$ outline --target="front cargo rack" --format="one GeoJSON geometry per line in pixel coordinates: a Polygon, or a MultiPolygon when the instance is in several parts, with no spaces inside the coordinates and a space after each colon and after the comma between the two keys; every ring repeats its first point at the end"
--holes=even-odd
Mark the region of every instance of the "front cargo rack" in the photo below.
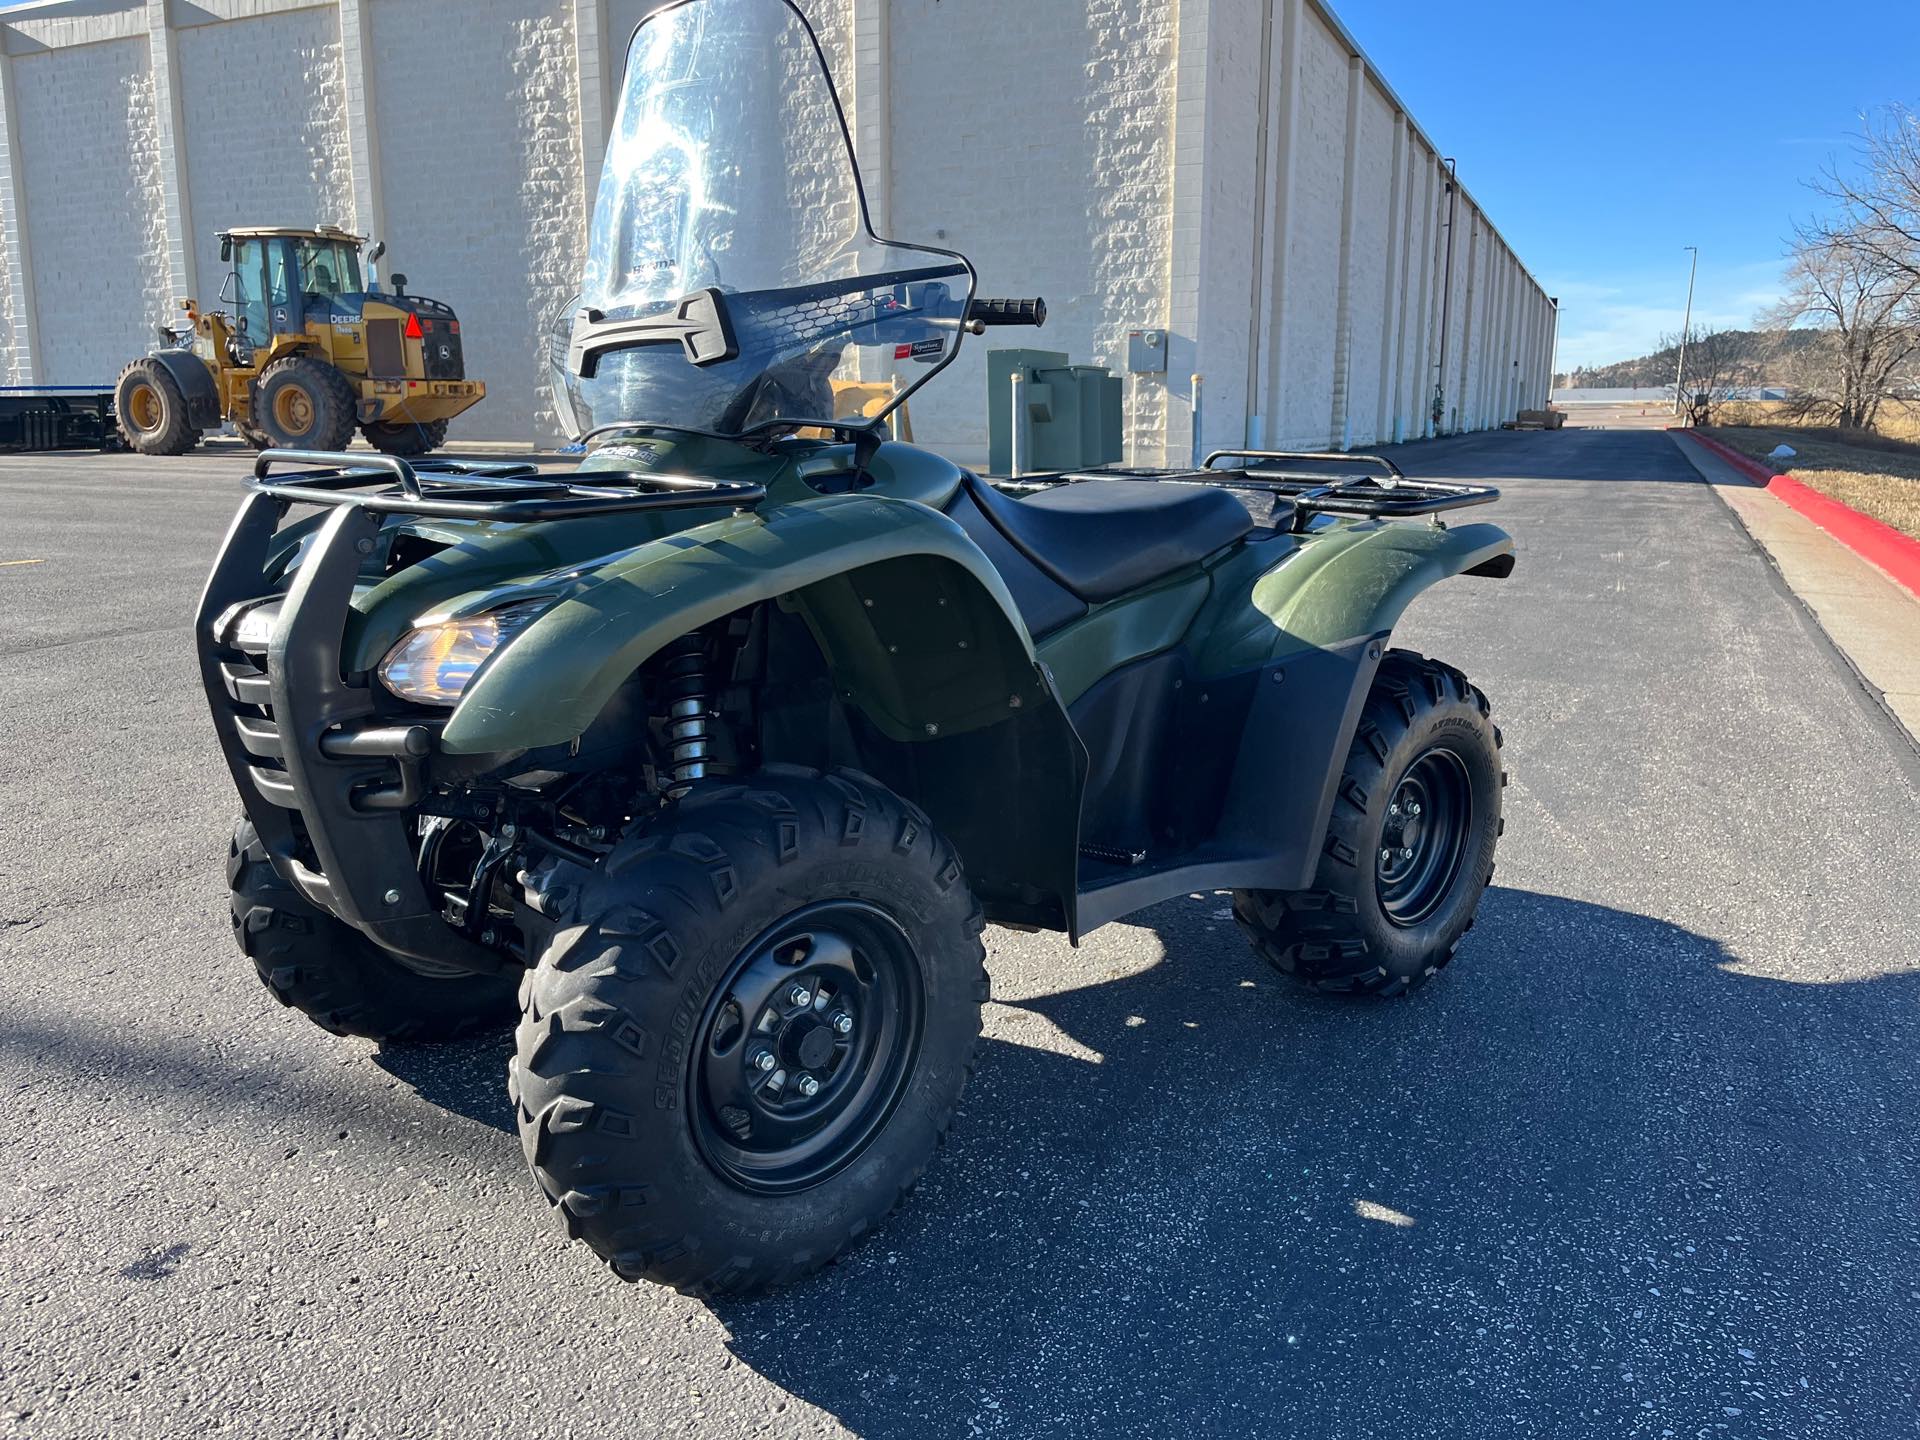
{"type": "Polygon", "coordinates": [[[1208,453],[1200,473],[1235,487],[1261,490],[1291,501],[1297,530],[1315,513],[1378,518],[1408,518],[1495,502],[1501,493],[1493,485],[1409,479],[1392,460],[1380,455],[1229,449],[1208,453]],[[1369,467],[1364,473],[1344,476],[1330,472],[1342,467],[1369,467]],[[1251,462],[1224,468],[1218,463],[1224,459],[1251,462]]]}
{"type": "Polygon", "coordinates": [[[764,485],[624,470],[581,472],[566,477],[544,476],[534,465],[522,463],[473,463],[442,459],[409,461],[392,455],[269,448],[256,458],[250,489],[287,502],[326,505],[356,505],[371,511],[514,522],[536,522],[641,510],[698,507],[748,508],[766,498],[764,485]],[[273,473],[276,465],[302,468],[273,473]]]}

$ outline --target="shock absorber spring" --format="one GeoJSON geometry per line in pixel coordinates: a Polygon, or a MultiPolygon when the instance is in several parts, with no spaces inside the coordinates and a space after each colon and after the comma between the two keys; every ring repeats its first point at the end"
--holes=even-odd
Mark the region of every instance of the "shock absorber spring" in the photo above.
{"type": "Polygon", "coordinates": [[[663,673],[671,779],[667,794],[678,800],[707,772],[711,712],[708,692],[705,645],[698,634],[688,634],[671,643],[665,650],[663,673]]]}

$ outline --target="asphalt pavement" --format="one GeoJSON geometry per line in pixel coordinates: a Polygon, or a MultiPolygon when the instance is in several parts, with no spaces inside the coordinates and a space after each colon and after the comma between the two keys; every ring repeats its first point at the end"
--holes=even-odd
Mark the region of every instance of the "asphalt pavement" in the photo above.
{"type": "Polygon", "coordinates": [[[1410,1000],[1366,1004],[1300,995],[1251,956],[1214,893],[1165,904],[1070,947],[1058,938],[989,931],[994,995],[981,1063],[948,1147],[894,1221],[834,1268],[772,1298],[709,1305],[617,1280],[555,1225],[523,1167],[504,1092],[505,1036],[439,1050],[336,1040],[274,1003],[230,942],[221,867],[235,806],[195,689],[186,615],[237,498],[244,457],[0,457],[0,1436],[745,1436],[1885,1437],[1920,1432],[1920,761],[1718,499],[1660,433],[1570,429],[1431,442],[1396,452],[1410,474],[1497,480],[1520,562],[1510,580],[1455,579],[1419,601],[1396,639],[1460,664],[1492,697],[1513,776],[1496,880],[1454,966],[1410,1000]]]}

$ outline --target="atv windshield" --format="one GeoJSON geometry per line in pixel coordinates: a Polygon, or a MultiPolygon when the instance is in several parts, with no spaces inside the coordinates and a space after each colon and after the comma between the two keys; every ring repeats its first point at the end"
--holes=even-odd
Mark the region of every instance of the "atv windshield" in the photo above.
{"type": "Polygon", "coordinates": [[[554,334],[562,403],[582,430],[626,423],[674,427],[730,437],[821,424],[871,426],[954,355],[973,287],[972,266],[955,253],[880,240],[872,232],[844,118],[813,31],[789,0],[683,0],[646,18],[634,35],[594,208],[580,298],[554,334]],[[864,415],[847,381],[879,386],[887,403],[864,415]]]}

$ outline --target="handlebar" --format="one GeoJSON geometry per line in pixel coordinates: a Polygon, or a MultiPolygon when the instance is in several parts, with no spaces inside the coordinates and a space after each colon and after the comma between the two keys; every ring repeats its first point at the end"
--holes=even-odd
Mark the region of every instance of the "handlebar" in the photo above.
{"type": "Polygon", "coordinates": [[[977,327],[1027,325],[1038,327],[1044,325],[1047,314],[1046,303],[1042,297],[1029,299],[975,299],[969,302],[965,323],[977,331],[977,327]]]}

